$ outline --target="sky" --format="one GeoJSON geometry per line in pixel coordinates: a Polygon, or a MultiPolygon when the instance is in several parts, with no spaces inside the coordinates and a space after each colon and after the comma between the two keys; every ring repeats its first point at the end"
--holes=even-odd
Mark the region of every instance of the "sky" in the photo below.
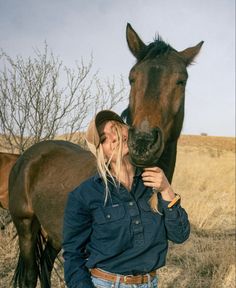
{"type": "MultiPolygon", "coordinates": [[[[204,44],[193,65],[188,68],[189,77],[186,89],[186,103],[184,124],[182,134],[198,135],[204,133],[213,136],[235,136],[235,0],[107,0],[0,0],[0,48],[12,57],[19,55],[26,57],[34,55],[34,48],[42,49],[46,41],[53,53],[60,58],[67,67],[73,66],[76,61],[80,61],[81,57],[88,62],[92,53],[94,58],[93,67],[99,70],[101,77],[118,79],[122,74],[128,86],[128,79],[129,71],[136,61],[127,46],[125,32],[127,23],[131,24],[142,40],[147,44],[153,41],[158,34],[168,43],[178,51],[194,46],[203,40],[204,44]]],[[[122,112],[123,107],[115,111],[122,112]]]]}

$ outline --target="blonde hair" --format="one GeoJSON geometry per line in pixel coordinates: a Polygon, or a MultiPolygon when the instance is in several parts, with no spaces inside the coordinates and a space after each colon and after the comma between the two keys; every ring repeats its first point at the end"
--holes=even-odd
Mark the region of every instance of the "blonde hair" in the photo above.
{"type": "Polygon", "coordinates": [[[102,178],[104,182],[105,186],[105,205],[110,195],[109,187],[109,183],[114,183],[115,187],[119,187],[120,183],[120,175],[122,159],[123,143],[122,132],[122,128],[127,127],[127,125],[125,124],[119,123],[121,122],[111,120],[110,122],[113,124],[113,128],[115,133],[117,137],[117,146],[115,150],[112,152],[116,152],[116,164],[115,162],[116,179],[112,174],[110,168],[110,163],[112,159],[113,155],[113,153],[112,154],[110,158],[111,159],[106,159],[105,154],[104,156],[102,145],[100,144],[96,150],[97,166],[98,172],[102,178]]]}

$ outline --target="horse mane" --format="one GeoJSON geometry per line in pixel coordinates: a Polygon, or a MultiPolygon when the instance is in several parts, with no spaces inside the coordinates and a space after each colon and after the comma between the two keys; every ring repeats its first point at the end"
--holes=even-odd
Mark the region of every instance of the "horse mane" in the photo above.
{"type": "Polygon", "coordinates": [[[144,46],[144,48],[140,50],[137,56],[137,60],[138,62],[144,59],[152,59],[156,57],[157,56],[162,55],[169,52],[170,51],[177,51],[172,47],[168,44],[169,43],[164,42],[160,35],[157,35],[154,40],[153,42],[146,46],[144,46]]]}

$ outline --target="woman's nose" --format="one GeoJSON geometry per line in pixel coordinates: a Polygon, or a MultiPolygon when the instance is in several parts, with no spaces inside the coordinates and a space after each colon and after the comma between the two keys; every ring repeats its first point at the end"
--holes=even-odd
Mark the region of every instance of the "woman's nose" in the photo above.
{"type": "Polygon", "coordinates": [[[114,138],[111,140],[111,144],[114,144],[116,141],[114,138]]]}
{"type": "Polygon", "coordinates": [[[113,143],[117,142],[117,139],[116,135],[112,135],[111,140],[112,144],[113,143]]]}

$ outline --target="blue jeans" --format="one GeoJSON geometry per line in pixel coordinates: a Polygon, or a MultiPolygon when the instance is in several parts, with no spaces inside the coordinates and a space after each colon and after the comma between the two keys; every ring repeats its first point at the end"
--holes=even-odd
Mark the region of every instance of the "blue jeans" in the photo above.
{"type": "Polygon", "coordinates": [[[149,283],[141,284],[126,284],[120,283],[119,278],[118,276],[116,282],[112,282],[98,278],[92,276],[92,281],[95,287],[98,288],[158,288],[158,280],[157,276],[156,276],[149,281],[149,283]]]}

